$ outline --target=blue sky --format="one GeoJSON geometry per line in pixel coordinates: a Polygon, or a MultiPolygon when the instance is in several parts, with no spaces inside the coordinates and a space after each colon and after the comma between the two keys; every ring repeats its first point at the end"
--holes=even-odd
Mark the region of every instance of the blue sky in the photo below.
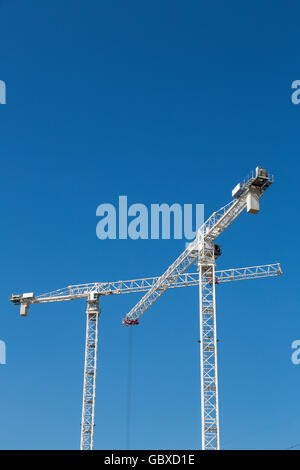
{"type": "MultiPolygon", "coordinates": [[[[299,443],[299,402],[300,367],[291,363],[291,342],[300,337],[298,259],[300,143],[299,139],[300,107],[291,103],[291,82],[300,78],[298,54],[300,6],[296,1],[209,2],[197,1],[70,1],[4,0],[0,2],[0,77],[7,85],[7,105],[0,105],[2,226],[0,339],[7,344],[7,365],[0,365],[0,446],[4,449],[75,449],[79,447],[85,324],[85,302],[81,301],[33,306],[27,319],[19,317],[18,309],[8,302],[11,292],[44,292],[83,282],[138,278],[162,273],[185,247],[181,240],[99,240],[96,236],[96,207],[103,202],[116,204],[120,195],[127,195],[129,203],[204,203],[206,216],[231,200],[231,188],[258,164],[274,172],[275,182],[263,198],[258,216],[243,214],[220,238],[224,253],[218,260],[218,269],[281,262],[284,273],[282,277],[217,286],[217,312],[219,360],[221,446],[225,449],[283,449],[299,443]]],[[[139,327],[133,329],[131,448],[195,449],[200,447],[200,409],[198,325],[198,294],[196,288],[168,291],[144,316],[139,327]]],[[[129,330],[120,325],[123,315],[139,300],[139,294],[104,299],[102,305],[97,388],[95,449],[126,449],[127,374],[129,330]]]]}

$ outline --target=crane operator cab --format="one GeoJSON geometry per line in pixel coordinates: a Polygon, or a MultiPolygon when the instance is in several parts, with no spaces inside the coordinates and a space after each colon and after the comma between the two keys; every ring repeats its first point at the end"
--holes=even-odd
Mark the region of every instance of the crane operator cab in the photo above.
{"type": "Polygon", "coordinates": [[[263,191],[269,187],[273,183],[271,176],[267,173],[266,168],[256,167],[255,172],[250,178],[242,183],[238,183],[235,187],[232,192],[232,197],[236,199],[240,198],[241,195],[247,191],[246,201],[247,205],[247,213],[257,214],[260,209],[260,205],[259,201],[263,191]]]}

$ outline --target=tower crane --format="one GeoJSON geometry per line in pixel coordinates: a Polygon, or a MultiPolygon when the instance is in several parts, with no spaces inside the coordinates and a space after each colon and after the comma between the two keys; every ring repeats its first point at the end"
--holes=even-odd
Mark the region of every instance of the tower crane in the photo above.
{"type": "MultiPolygon", "coordinates": [[[[100,297],[105,296],[144,292],[149,290],[157,281],[159,277],[148,277],[139,279],[109,282],[99,282],[69,286],[65,288],[35,296],[33,292],[20,295],[12,294],[11,299],[14,304],[20,306],[20,313],[23,317],[27,316],[29,308],[32,304],[36,304],[85,299],[87,303],[84,376],[81,430],[81,438],[80,449],[85,450],[92,450],[94,438],[95,406],[96,382],[98,336],[98,324],[100,312],[99,303],[100,297]]],[[[235,281],[277,276],[281,274],[281,268],[279,263],[273,264],[224,270],[216,272],[216,277],[215,281],[219,284],[235,281]]],[[[199,282],[199,272],[183,272],[170,287],[174,288],[198,286],[199,282]]]]}
{"type": "Polygon", "coordinates": [[[196,237],[166,271],[159,277],[155,283],[125,317],[123,321],[124,325],[132,325],[137,324],[140,317],[184,272],[191,264],[197,261],[199,272],[200,334],[201,398],[201,414],[202,450],[218,450],[220,446],[219,425],[218,379],[217,356],[216,317],[215,286],[215,260],[220,254],[220,246],[215,244],[215,240],[221,235],[246,208],[248,213],[258,214],[260,207],[260,199],[264,192],[273,182],[273,177],[267,173],[266,169],[257,166],[255,170],[243,182],[238,184],[232,191],[233,200],[210,216],[198,230],[196,237]]]}

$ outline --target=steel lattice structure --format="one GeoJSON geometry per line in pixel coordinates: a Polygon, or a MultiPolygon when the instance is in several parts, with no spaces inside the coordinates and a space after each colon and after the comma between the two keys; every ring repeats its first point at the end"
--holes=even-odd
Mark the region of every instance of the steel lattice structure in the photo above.
{"type": "Polygon", "coordinates": [[[243,191],[239,197],[212,214],[209,218],[199,229],[196,237],[166,271],[161,275],[150,289],[125,317],[129,321],[138,319],[176,280],[192,263],[196,261],[204,245],[205,240],[212,242],[226,230],[247,206],[247,197],[255,193],[259,199],[272,182],[272,178],[268,176],[262,178],[252,174],[243,184],[243,191]]]}
{"type": "Polygon", "coordinates": [[[202,448],[207,450],[220,449],[219,426],[218,397],[217,351],[216,315],[215,292],[215,266],[214,243],[209,242],[205,242],[202,249],[199,253],[199,293],[200,309],[199,313],[200,317],[200,357],[201,379],[201,389],[202,443],[202,448]]]}
{"type": "Polygon", "coordinates": [[[247,212],[254,213],[259,212],[259,201],[264,192],[273,183],[273,178],[263,168],[257,167],[256,171],[235,187],[232,193],[234,199],[228,204],[212,214],[206,222],[199,228],[196,238],[158,279],[155,283],[136,305],[132,308],[123,321],[124,325],[132,325],[137,324],[140,317],[184,272],[194,261],[198,259],[200,276],[199,280],[200,304],[200,346],[201,382],[201,412],[202,450],[218,450],[220,446],[218,391],[218,378],[216,332],[215,281],[215,261],[217,257],[215,241],[233,222],[243,211],[247,206],[247,212]]]}
{"type": "Polygon", "coordinates": [[[99,310],[99,300],[101,296],[146,292],[144,296],[122,321],[126,325],[137,324],[140,316],[169,288],[199,286],[200,312],[200,338],[202,441],[202,449],[220,449],[219,428],[217,355],[215,292],[215,284],[242,280],[276,276],[281,274],[281,268],[279,263],[241,268],[234,268],[215,272],[216,247],[214,241],[238,216],[247,207],[248,212],[257,212],[257,201],[272,182],[272,178],[258,167],[255,174],[251,174],[239,187],[234,200],[213,214],[200,228],[196,238],[165,272],[162,276],[111,282],[98,282],[71,286],[36,296],[32,292],[19,295],[12,294],[11,301],[20,306],[20,314],[25,317],[31,304],[87,299],[87,315],[82,416],[80,449],[93,450],[95,414],[96,378],[97,362],[99,310]],[[188,272],[187,269],[195,262],[198,266],[198,272],[188,272]]]}
{"type": "Polygon", "coordinates": [[[80,447],[81,450],[93,450],[95,408],[96,384],[97,358],[98,336],[98,325],[100,312],[99,307],[99,299],[97,295],[90,295],[87,301],[86,322],[85,360],[84,369],[83,401],[82,406],[81,438],[80,447]]]}

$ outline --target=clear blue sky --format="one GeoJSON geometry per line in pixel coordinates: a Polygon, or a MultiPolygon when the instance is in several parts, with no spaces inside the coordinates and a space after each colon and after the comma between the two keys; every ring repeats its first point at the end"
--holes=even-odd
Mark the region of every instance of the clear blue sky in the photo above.
{"type": "MultiPolygon", "coordinates": [[[[79,447],[85,323],[85,301],[33,306],[27,319],[19,317],[19,310],[8,302],[11,293],[33,291],[37,294],[81,282],[124,279],[161,274],[184,248],[182,240],[99,241],[96,236],[96,207],[103,202],[117,203],[118,195],[127,195],[129,203],[204,203],[206,216],[231,200],[231,188],[257,164],[268,167],[275,174],[275,183],[262,199],[262,210],[258,216],[242,215],[220,239],[224,252],[217,265],[221,269],[281,261],[285,275],[280,278],[257,280],[218,286],[217,310],[219,349],[221,444],[223,449],[283,449],[300,442],[299,407],[300,366],[291,364],[291,342],[300,338],[298,258],[300,145],[300,107],[291,103],[291,82],[300,78],[299,57],[299,1],[212,2],[194,1],[70,1],[4,0],[0,2],[0,79],[7,83],[7,105],[0,105],[1,135],[1,310],[0,339],[7,343],[7,365],[0,365],[0,446],[5,449],[75,449],[79,447]]],[[[133,329],[132,448],[196,449],[200,447],[200,412],[198,322],[198,289],[183,289],[166,293],[144,316],[139,327],[133,329]]],[[[120,325],[121,318],[140,297],[133,295],[103,299],[102,306],[97,389],[95,449],[126,448],[128,330],[120,325]]]]}

